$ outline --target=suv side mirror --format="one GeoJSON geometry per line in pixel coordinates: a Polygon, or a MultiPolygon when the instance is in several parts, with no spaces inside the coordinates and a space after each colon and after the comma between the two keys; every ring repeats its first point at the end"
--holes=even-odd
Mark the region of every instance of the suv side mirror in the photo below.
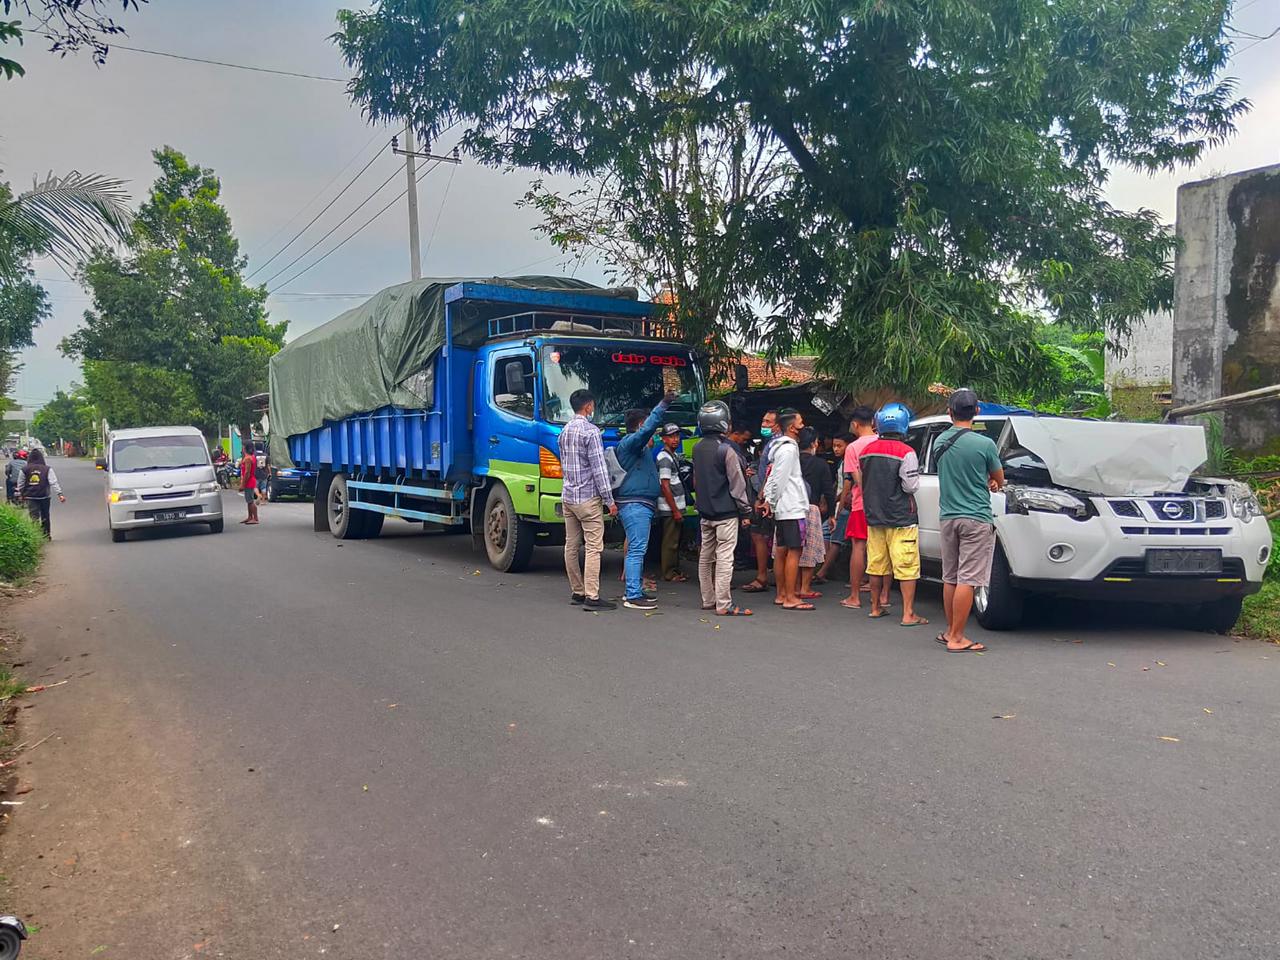
{"type": "Polygon", "coordinates": [[[104,458],[97,458],[95,461],[95,468],[98,470],[107,470],[107,460],[104,458]]]}
{"type": "Polygon", "coordinates": [[[523,363],[519,360],[509,360],[504,367],[504,373],[507,393],[518,396],[528,394],[523,363]]]}

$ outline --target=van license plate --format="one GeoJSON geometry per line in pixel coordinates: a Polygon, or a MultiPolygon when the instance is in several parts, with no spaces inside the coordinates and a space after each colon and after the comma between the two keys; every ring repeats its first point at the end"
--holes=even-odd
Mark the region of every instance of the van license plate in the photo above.
{"type": "Polygon", "coordinates": [[[1216,574],[1222,572],[1222,553],[1220,549],[1148,549],[1146,553],[1146,568],[1148,573],[1154,575],[1177,575],[1216,574]]]}
{"type": "Polygon", "coordinates": [[[184,519],[187,511],[181,510],[176,511],[172,511],[158,512],[154,514],[154,519],[158,522],[174,521],[184,519]]]}

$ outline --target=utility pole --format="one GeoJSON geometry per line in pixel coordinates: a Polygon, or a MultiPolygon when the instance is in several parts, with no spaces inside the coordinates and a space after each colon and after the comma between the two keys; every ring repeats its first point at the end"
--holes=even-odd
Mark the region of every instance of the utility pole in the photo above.
{"type": "Polygon", "coordinates": [[[403,152],[405,157],[408,188],[409,241],[411,264],[411,279],[416,280],[421,279],[421,265],[417,186],[416,177],[416,155],[413,127],[411,123],[406,126],[405,139],[406,148],[403,152]]]}
{"type": "Polygon", "coordinates": [[[431,152],[431,145],[429,139],[424,145],[424,151],[416,151],[412,123],[406,125],[405,136],[405,149],[400,149],[397,138],[392,138],[393,153],[405,156],[408,187],[408,205],[411,270],[411,278],[416,280],[421,278],[421,255],[420,248],[416,160],[420,159],[455,164],[461,163],[456,145],[451,155],[436,155],[431,152]]]}

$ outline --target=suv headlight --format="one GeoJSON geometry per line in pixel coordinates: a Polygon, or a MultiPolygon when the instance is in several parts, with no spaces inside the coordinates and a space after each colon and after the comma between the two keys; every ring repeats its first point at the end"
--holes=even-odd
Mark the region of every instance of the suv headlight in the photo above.
{"type": "Polygon", "coordinates": [[[220,489],[218,482],[204,482],[199,485],[198,492],[200,494],[205,494],[218,493],[220,489]]]}
{"type": "Polygon", "coordinates": [[[1005,489],[1007,512],[1025,514],[1031,511],[1057,513],[1071,516],[1076,519],[1086,519],[1089,513],[1088,503],[1066,491],[1044,488],[1010,486],[1005,489]]]}
{"type": "Polygon", "coordinates": [[[128,489],[118,489],[109,491],[108,496],[109,503],[116,503],[137,501],[139,498],[137,491],[128,489]]]}
{"type": "Polygon", "coordinates": [[[1246,522],[1263,515],[1263,511],[1257,498],[1248,485],[1237,481],[1233,481],[1227,485],[1227,495],[1233,516],[1246,522]]]}

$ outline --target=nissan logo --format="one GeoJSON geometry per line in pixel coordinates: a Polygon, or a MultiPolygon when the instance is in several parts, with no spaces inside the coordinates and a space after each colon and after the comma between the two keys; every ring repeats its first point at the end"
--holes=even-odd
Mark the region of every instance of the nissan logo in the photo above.
{"type": "Polygon", "coordinates": [[[164,489],[168,489],[172,488],[173,484],[172,482],[166,482],[162,485],[164,489]]]}
{"type": "Polygon", "coordinates": [[[1175,501],[1167,501],[1161,505],[1162,512],[1170,519],[1180,519],[1184,513],[1183,505],[1175,501]]]}

